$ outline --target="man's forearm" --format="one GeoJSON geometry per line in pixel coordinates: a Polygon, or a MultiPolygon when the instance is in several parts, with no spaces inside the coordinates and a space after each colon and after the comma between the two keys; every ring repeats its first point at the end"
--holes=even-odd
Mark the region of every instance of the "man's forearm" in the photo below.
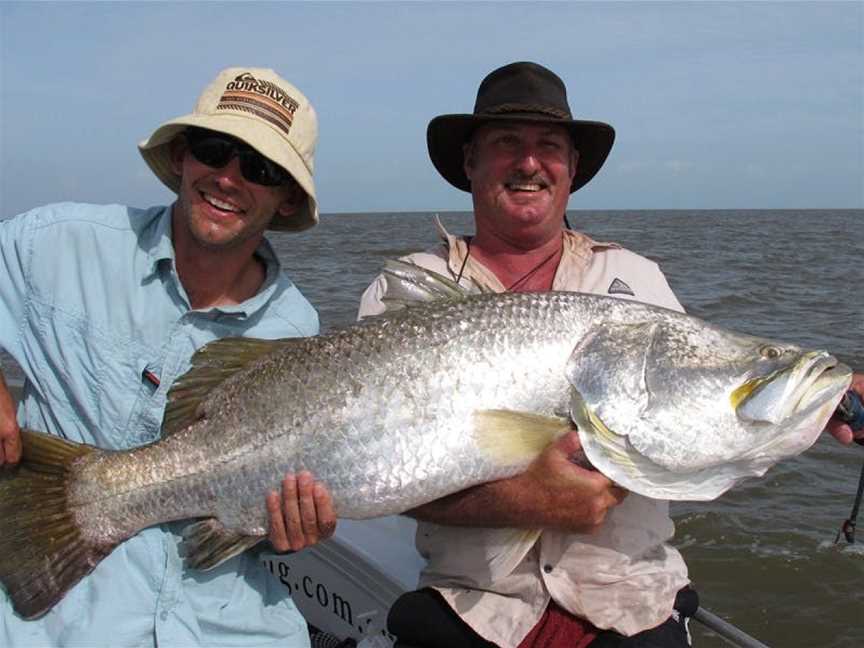
{"type": "Polygon", "coordinates": [[[407,512],[410,517],[443,525],[473,527],[507,527],[529,529],[555,529],[569,532],[590,533],[599,527],[610,509],[621,502],[627,493],[595,472],[596,484],[584,489],[550,489],[547,485],[533,480],[530,472],[516,477],[479,485],[428,503],[407,512]]]}
{"type": "Polygon", "coordinates": [[[584,533],[595,531],[603,522],[610,509],[619,504],[628,493],[599,473],[573,464],[568,458],[580,448],[577,435],[570,433],[546,449],[525,472],[513,477],[476,486],[431,502],[411,510],[406,514],[417,519],[451,526],[508,527],[559,530],[584,533]]]}
{"type": "Polygon", "coordinates": [[[540,528],[549,525],[541,523],[540,507],[531,503],[531,494],[527,489],[518,487],[522,480],[517,477],[479,485],[430,502],[409,511],[405,514],[416,519],[452,526],[540,528]]]}

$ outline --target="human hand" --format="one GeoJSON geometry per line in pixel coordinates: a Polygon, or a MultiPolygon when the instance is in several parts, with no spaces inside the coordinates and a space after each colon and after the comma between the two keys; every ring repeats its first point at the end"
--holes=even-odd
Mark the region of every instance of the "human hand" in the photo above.
{"type": "Polygon", "coordinates": [[[588,469],[574,462],[583,454],[577,432],[569,432],[547,448],[526,471],[525,476],[533,482],[533,486],[546,496],[544,516],[552,516],[554,527],[581,533],[592,533],[599,529],[611,509],[622,502],[628,492],[595,470],[588,469]]]}
{"type": "MultiPolygon", "coordinates": [[[[855,440],[864,441],[864,430],[853,431],[849,425],[835,418],[831,418],[826,425],[825,430],[845,445],[849,445],[855,440]]],[[[864,374],[853,374],[852,381],[850,389],[855,392],[864,400],[864,374]]]]}
{"type": "Polygon", "coordinates": [[[17,422],[14,403],[2,373],[0,373],[0,467],[10,464],[17,464],[20,460],[22,451],[20,430],[17,422]]]}
{"type": "Polygon", "coordinates": [[[324,485],[314,481],[311,473],[305,471],[296,476],[289,474],[282,480],[282,497],[275,491],[268,492],[266,500],[270,523],[268,538],[277,552],[297,551],[313,545],[332,536],[336,527],[336,517],[329,493],[324,485]]]}

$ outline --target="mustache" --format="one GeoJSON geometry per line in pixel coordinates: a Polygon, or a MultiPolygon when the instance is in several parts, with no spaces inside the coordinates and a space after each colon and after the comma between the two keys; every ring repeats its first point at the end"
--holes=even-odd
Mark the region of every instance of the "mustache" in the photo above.
{"type": "Polygon", "coordinates": [[[507,177],[504,184],[538,184],[545,187],[551,184],[548,178],[541,172],[537,172],[530,174],[523,174],[518,172],[507,177]]]}

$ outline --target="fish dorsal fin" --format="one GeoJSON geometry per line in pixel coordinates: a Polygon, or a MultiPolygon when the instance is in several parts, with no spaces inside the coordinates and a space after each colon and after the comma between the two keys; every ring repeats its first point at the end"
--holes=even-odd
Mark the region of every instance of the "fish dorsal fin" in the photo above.
{"type": "Polygon", "coordinates": [[[176,380],[168,393],[168,401],[163,418],[162,435],[166,436],[186,427],[204,416],[202,406],[208,395],[219,385],[229,378],[263,357],[277,350],[298,342],[301,338],[289,338],[273,340],[235,337],[216,340],[200,348],[192,357],[190,369],[176,380]]]}
{"type": "Polygon", "coordinates": [[[460,300],[470,295],[491,292],[472,279],[470,286],[464,286],[441,274],[408,261],[396,260],[386,260],[382,273],[385,277],[386,287],[382,300],[388,312],[418,304],[441,300],[460,300]]]}
{"type": "Polygon", "coordinates": [[[532,413],[499,409],[476,411],[473,416],[473,430],[475,441],[482,454],[495,463],[503,465],[511,465],[528,463],[536,457],[551,443],[570,430],[569,420],[564,418],[540,415],[532,413]]]}

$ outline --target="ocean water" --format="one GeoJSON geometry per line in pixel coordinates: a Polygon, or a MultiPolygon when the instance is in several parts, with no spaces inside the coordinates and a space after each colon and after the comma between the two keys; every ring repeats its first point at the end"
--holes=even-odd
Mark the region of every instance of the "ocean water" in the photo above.
{"type": "MultiPolygon", "coordinates": [[[[770,646],[795,648],[819,646],[856,647],[864,646],[864,518],[859,544],[838,549],[832,545],[839,526],[849,514],[864,456],[864,446],[843,447],[827,437],[801,456],[774,467],[763,479],[743,484],[712,503],[672,505],[677,528],[676,543],[684,555],[704,606],[770,646]]],[[[861,296],[864,210],[648,211],[570,212],[570,224],[600,240],[615,241],[658,262],[687,312],[736,330],[829,350],[858,371],[864,371],[864,300],[861,296]]],[[[359,296],[387,259],[432,246],[437,242],[431,213],[325,214],[317,228],[300,234],[275,234],[270,237],[295,282],[319,310],[323,331],[354,322],[359,296]]],[[[452,233],[470,233],[473,229],[470,213],[441,213],[444,223],[452,233]]],[[[724,642],[693,622],[694,637],[698,646],[724,646],[724,642]]],[[[21,375],[6,360],[3,365],[8,376],[21,375]]]]}

